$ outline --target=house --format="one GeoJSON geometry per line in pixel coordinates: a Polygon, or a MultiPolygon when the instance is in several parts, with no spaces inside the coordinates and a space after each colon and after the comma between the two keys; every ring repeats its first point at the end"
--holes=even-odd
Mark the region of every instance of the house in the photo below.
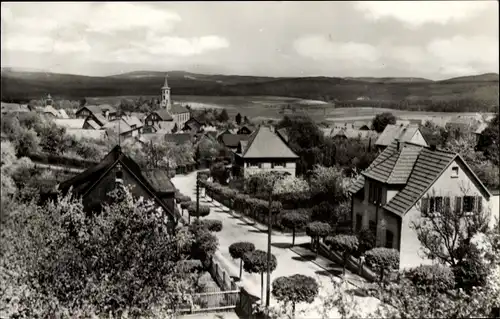
{"type": "Polygon", "coordinates": [[[82,198],[85,211],[89,212],[100,212],[103,203],[107,202],[109,192],[113,191],[118,186],[133,186],[131,190],[133,197],[138,198],[142,197],[146,200],[150,199],[154,201],[156,207],[160,208],[165,215],[168,227],[172,233],[178,222],[180,217],[175,207],[175,189],[170,180],[167,173],[163,170],[148,172],[142,172],[136,162],[131,158],[123,153],[120,146],[115,146],[103,159],[101,162],[72,178],[60,184],[58,189],[65,193],[71,189],[74,194],[82,198]]]}
{"type": "Polygon", "coordinates": [[[249,139],[249,135],[243,134],[239,135],[235,134],[227,133],[219,136],[218,140],[224,147],[233,151],[235,151],[239,145],[240,141],[245,141],[249,139]]]}
{"type": "Polygon", "coordinates": [[[138,117],[131,115],[125,115],[121,117],[126,124],[131,127],[132,132],[132,136],[137,136],[143,133],[143,124],[138,117]]]}
{"type": "Polygon", "coordinates": [[[70,118],[66,111],[63,109],[58,110],[59,112],[59,118],[65,119],[69,119],[70,118]]]}
{"type": "Polygon", "coordinates": [[[379,150],[383,150],[395,140],[399,140],[401,142],[409,142],[420,145],[424,146],[428,146],[427,142],[420,131],[417,125],[390,125],[392,124],[386,126],[384,130],[380,135],[375,143],[375,144],[379,150]]]}
{"type": "Polygon", "coordinates": [[[174,123],[171,115],[168,111],[164,109],[160,109],[160,110],[153,111],[151,112],[145,117],[144,122],[145,128],[148,132],[152,129],[156,129],[158,126],[158,124],[172,124],[172,128],[174,123]]]}
{"type": "Polygon", "coordinates": [[[81,138],[89,139],[102,140],[106,138],[107,138],[107,134],[106,130],[99,130],[79,129],[68,129],[67,128],[66,133],[67,134],[74,137],[78,140],[83,139],[81,138]]]}
{"type": "Polygon", "coordinates": [[[118,119],[106,123],[101,129],[108,131],[108,135],[116,134],[114,135],[119,134],[122,139],[126,138],[131,137],[137,136],[137,130],[131,128],[131,126],[123,119],[118,119]],[[136,134],[133,133],[135,132],[136,134]]]}
{"type": "Polygon", "coordinates": [[[183,128],[182,126],[182,131],[188,131],[197,133],[198,132],[205,126],[205,124],[198,120],[192,117],[185,122],[183,128]]]}
{"type": "Polygon", "coordinates": [[[252,174],[258,172],[269,172],[273,171],[290,173],[294,177],[296,173],[296,163],[299,158],[277,134],[268,127],[261,126],[250,135],[245,135],[249,139],[240,140],[237,148],[233,153],[233,175],[238,176],[247,177],[252,174]]]}
{"type": "Polygon", "coordinates": [[[59,126],[64,127],[67,129],[84,129],[84,127],[85,119],[53,119],[54,123],[59,126]]]}
{"type": "Polygon", "coordinates": [[[255,129],[255,127],[248,125],[243,125],[237,130],[236,134],[247,135],[251,134],[255,129]]]}
{"type": "MultiPolygon", "coordinates": [[[[443,209],[450,209],[455,208],[473,214],[483,207],[491,207],[491,194],[482,183],[459,154],[444,151],[416,144],[394,141],[387,147],[355,181],[348,190],[351,195],[351,215],[353,223],[353,228],[357,231],[364,228],[372,230],[376,237],[377,246],[397,249],[400,254],[400,269],[431,263],[422,256],[420,249],[421,245],[412,225],[423,220],[429,212],[438,212],[443,209]]],[[[494,213],[498,216],[498,210],[494,213]]]]}
{"type": "Polygon", "coordinates": [[[111,121],[115,119],[118,115],[118,113],[116,109],[112,106],[107,104],[102,104],[104,105],[86,105],[82,107],[75,113],[76,117],[81,119],[85,119],[91,114],[95,116],[100,115],[107,121],[111,121]]]}

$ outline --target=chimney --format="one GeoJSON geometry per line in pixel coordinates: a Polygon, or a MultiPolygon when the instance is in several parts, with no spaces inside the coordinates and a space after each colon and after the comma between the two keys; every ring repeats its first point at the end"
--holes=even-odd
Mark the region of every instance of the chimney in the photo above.
{"type": "Polygon", "coordinates": [[[430,147],[431,152],[432,151],[436,151],[436,144],[431,144],[430,147]]]}

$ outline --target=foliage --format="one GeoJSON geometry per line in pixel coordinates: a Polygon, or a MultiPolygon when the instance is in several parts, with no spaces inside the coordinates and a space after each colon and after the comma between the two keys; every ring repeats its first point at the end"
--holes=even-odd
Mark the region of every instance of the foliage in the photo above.
{"type": "Polygon", "coordinates": [[[202,159],[203,160],[212,160],[216,158],[219,154],[220,149],[220,145],[214,140],[210,138],[206,137],[207,138],[202,138],[197,145],[196,144],[197,150],[198,160],[202,159]]]}
{"type": "MultiPolygon", "coordinates": [[[[201,217],[205,217],[209,215],[210,213],[210,207],[208,206],[199,204],[199,216],[201,217]]],[[[191,202],[187,208],[188,212],[190,216],[197,216],[197,207],[196,202],[191,202]]]]}
{"type": "Polygon", "coordinates": [[[218,247],[219,243],[218,238],[213,234],[203,225],[194,223],[194,224],[189,225],[189,230],[193,233],[194,237],[194,241],[191,250],[191,258],[201,260],[206,268],[209,264],[211,259],[218,247]]]}
{"type": "Polygon", "coordinates": [[[238,126],[239,124],[240,126],[242,119],[242,117],[240,113],[239,113],[235,116],[235,120],[238,126]]]}
{"type": "Polygon", "coordinates": [[[311,237],[311,246],[312,250],[318,249],[319,243],[319,238],[321,237],[323,238],[329,235],[332,231],[332,230],[331,226],[327,223],[315,221],[313,221],[306,225],[306,234],[311,237]]]}
{"type": "Polygon", "coordinates": [[[341,171],[335,167],[324,167],[319,165],[314,167],[310,180],[310,184],[312,195],[312,201],[317,202],[328,201],[332,203],[340,202],[346,199],[347,194],[346,185],[341,171]]]}
{"type": "MultiPolygon", "coordinates": [[[[242,258],[243,262],[244,270],[250,273],[259,273],[261,274],[266,272],[268,264],[267,260],[268,256],[267,252],[260,250],[255,250],[245,253],[242,258]]],[[[277,260],[275,256],[271,254],[270,270],[273,271],[277,268],[277,260]]]]}
{"type": "Polygon", "coordinates": [[[481,260],[479,250],[473,245],[469,245],[467,249],[468,250],[467,255],[464,259],[461,260],[452,268],[456,284],[456,287],[461,288],[469,292],[475,287],[485,285],[489,270],[486,264],[481,260]]]}
{"type": "Polygon", "coordinates": [[[43,151],[51,154],[55,154],[59,155],[63,153],[68,147],[66,139],[66,130],[64,127],[60,127],[53,123],[48,123],[43,125],[38,135],[40,139],[40,145],[43,151]]]}
{"type": "Polygon", "coordinates": [[[367,265],[375,271],[380,274],[379,281],[383,282],[385,274],[392,270],[395,270],[399,268],[399,251],[391,248],[378,247],[370,250],[365,253],[365,260],[367,265]]]}
{"type": "Polygon", "coordinates": [[[225,166],[223,162],[218,162],[213,164],[210,168],[210,174],[213,179],[219,183],[223,185],[227,183],[227,179],[229,178],[229,172],[225,166]]]}
{"type": "Polygon", "coordinates": [[[378,154],[376,147],[372,146],[375,142],[375,140],[357,139],[340,139],[332,137],[326,137],[324,151],[325,156],[323,164],[325,166],[332,166],[334,165],[342,168],[346,175],[351,176],[357,171],[362,171],[367,168],[371,164],[378,154]]]}
{"type": "Polygon", "coordinates": [[[167,157],[169,153],[169,149],[167,144],[156,143],[150,142],[143,145],[144,156],[146,157],[148,166],[151,168],[168,167],[168,161],[167,157]]]}
{"type": "Polygon", "coordinates": [[[16,151],[14,145],[9,141],[3,141],[2,140],[0,149],[1,151],[1,164],[2,170],[6,167],[13,165],[17,158],[16,155],[16,151]]]}
{"type": "Polygon", "coordinates": [[[281,222],[283,226],[287,228],[292,229],[293,233],[292,241],[292,245],[296,244],[295,243],[295,233],[296,229],[301,229],[308,223],[309,219],[309,218],[306,211],[302,210],[299,210],[295,211],[291,211],[284,214],[281,222]]]}
{"type": "Polygon", "coordinates": [[[252,252],[255,250],[255,246],[253,243],[247,242],[237,242],[232,244],[231,244],[228,249],[230,254],[233,259],[240,259],[240,270],[239,277],[241,280],[242,272],[243,256],[247,253],[252,252]]]}
{"type": "Polygon", "coordinates": [[[14,141],[16,149],[16,154],[18,157],[25,156],[30,153],[38,151],[39,147],[40,140],[37,135],[35,131],[22,127],[19,132],[19,135],[16,136],[14,141]]]}
{"type": "Polygon", "coordinates": [[[286,308],[290,303],[292,307],[292,317],[295,317],[295,304],[303,302],[308,303],[312,303],[318,294],[319,288],[318,284],[314,278],[298,274],[287,277],[279,277],[275,279],[272,285],[272,293],[278,301],[284,302],[286,308]]]}
{"type": "Polygon", "coordinates": [[[417,267],[409,269],[405,274],[406,277],[411,280],[413,284],[416,287],[425,291],[434,290],[441,292],[445,292],[454,288],[455,284],[455,280],[453,272],[451,268],[443,265],[435,264],[437,265],[421,265],[417,267]]]}
{"type": "Polygon", "coordinates": [[[132,200],[129,195],[105,207],[100,214],[91,216],[84,213],[82,203],[68,195],[41,207],[30,204],[19,207],[9,218],[1,229],[2,237],[11,243],[2,250],[1,274],[10,274],[1,278],[10,294],[2,297],[1,302],[10,312],[7,317],[60,317],[88,317],[119,316],[125,312],[132,316],[153,316],[157,310],[167,316],[167,309],[175,310],[185,293],[189,293],[194,286],[194,279],[191,274],[183,272],[177,265],[178,256],[175,249],[175,238],[170,236],[162,213],[154,209],[153,203],[140,200],[132,200]]]}
{"type": "Polygon", "coordinates": [[[375,248],[376,240],[374,233],[369,229],[367,228],[362,228],[357,234],[358,239],[359,243],[358,252],[359,255],[363,255],[365,252],[375,248]]]}
{"type": "Polygon", "coordinates": [[[223,224],[222,226],[222,221],[213,219],[203,219],[199,221],[210,231],[213,232],[219,232],[222,230],[223,224]]]}
{"type": "Polygon", "coordinates": [[[319,221],[326,222],[330,221],[331,217],[332,213],[333,215],[334,206],[328,202],[324,201],[312,207],[311,219],[314,221],[319,221]]]}
{"type": "Polygon", "coordinates": [[[481,134],[478,141],[477,145],[477,149],[483,152],[485,156],[493,161],[497,165],[499,164],[498,157],[500,141],[499,130],[499,113],[496,113],[494,119],[489,122],[487,127],[481,134]]]}
{"type": "Polygon", "coordinates": [[[392,113],[388,112],[383,112],[385,113],[378,114],[375,116],[372,122],[372,126],[375,131],[379,133],[383,132],[386,126],[390,124],[396,124],[396,118],[392,113]]]}
{"type": "Polygon", "coordinates": [[[439,147],[444,148],[448,142],[450,138],[450,134],[445,128],[438,125],[431,121],[426,121],[424,125],[419,128],[420,131],[425,139],[429,145],[435,145],[439,147]]]}
{"type": "Polygon", "coordinates": [[[216,119],[218,119],[216,120],[223,123],[228,121],[229,119],[228,113],[227,112],[225,108],[224,109],[223,108],[219,114],[218,114],[216,119]]]}
{"type": "Polygon", "coordinates": [[[332,237],[328,237],[325,239],[325,243],[330,246],[331,249],[338,252],[342,255],[343,259],[343,273],[345,276],[345,270],[349,257],[358,251],[359,243],[358,238],[353,235],[337,235],[332,237]]]}

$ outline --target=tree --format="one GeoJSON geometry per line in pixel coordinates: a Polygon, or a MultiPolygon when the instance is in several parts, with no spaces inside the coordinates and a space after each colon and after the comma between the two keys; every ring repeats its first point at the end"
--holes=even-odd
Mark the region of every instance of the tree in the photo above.
{"type": "Polygon", "coordinates": [[[229,119],[228,113],[227,112],[225,108],[221,110],[221,111],[217,116],[217,121],[224,123],[228,121],[229,119]]]}
{"type": "Polygon", "coordinates": [[[235,120],[238,126],[239,124],[240,126],[242,119],[242,117],[240,113],[239,113],[235,116],[235,120]]]}
{"type": "Polygon", "coordinates": [[[319,238],[323,238],[331,234],[332,229],[330,225],[326,223],[322,222],[315,221],[308,224],[307,223],[306,230],[306,234],[311,237],[311,250],[316,251],[318,251],[317,250],[319,246],[319,238]]]}
{"type": "Polygon", "coordinates": [[[312,303],[318,294],[319,288],[318,284],[314,278],[298,274],[287,277],[279,277],[274,280],[272,287],[272,293],[278,301],[284,302],[286,308],[290,303],[292,307],[292,318],[295,318],[295,308],[296,304],[301,302],[312,303]]]}
{"type": "Polygon", "coordinates": [[[177,123],[175,123],[173,129],[172,127],[171,133],[177,133],[179,129],[177,123]]]}
{"type": "Polygon", "coordinates": [[[362,256],[365,252],[375,248],[376,242],[376,240],[374,232],[367,228],[363,228],[355,235],[357,235],[359,243],[358,250],[358,255],[362,256]]]}
{"type": "Polygon", "coordinates": [[[478,141],[477,146],[477,150],[482,151],[486,157],[490,159],[497,165],[499,164],[499,147],[500,143],[499,130],[500,121],[499,120],[499,113],[497,113],[493,120],[489,122],[487,127],[481,134],[478,141]]]}
{"type": "Polygon", "coordinates": [[[39,142],[40,140],[36,134],[36,132],[31,129],[21,128],[19,134],[14,141],[16,148],[16,155],[19,157],[25,156],[31,153],[36,153],[39,149],[39,142]]]}
{"type": "Polygon", "coordinates": [[[212,176],[214,180],[223,185],[227,184],[227,180],[229,177],[229,173],[227,169],[224,164],[225,163],[219,162],[213,164],[210,168],[210,175],[212,176]]]}
{"type": "Polygon", "coordinates": [[[243,122],[245,123],[243,124],[251,124],[251,122],[247,116],[244,116],[243,122]]]}
{"type": "Polygon", "coordinates": [[[238,243],[234,243],[229,246],[229,252],[232,258],[235,259],[240,259],[240,269],[239,278],[241,281],[242,274],[243,256],[247,253],[251,252],[255,250],[255,245],[249,242],[236,242],[238,243]]]}
{"type": "Polygon", "coordinates": [[[396,249],[380,247],[378,247],[370,250],[365,253],[365,260],[367,265],[380,274],[379,279],[380,283],[382,283],[384,279],[384,275],[390,271],[395,270],[399,268],[399,253],[396,249]]]}
{"type": "Polygon", "coordinates": [[[390,124],[396,124],[396,118],[392,113],[388,112],[383,112],[385,113],[378,114],[375,116],[372,122],[372,126],[375,131],[379,133],[383,132],[386,126],[390,124]]]}
{"type": "Polygon", "coordinates": [[[345,269],[350,256],[357,252],[359,246],[359,242],[357,237],[353,235],[338,235],[331,237],[327,237],[325,241],[326,244],[330,245],[331,249],[338,252],[342,255],[343,261],[343,274],[345,277],[345,269]]]}
{"type": "MultiPolygon", "coordinates": [[[[197,207],[196,202],[191,202],[188,206],[187,208],[190,220],[191,216],[197,216],[197,212],[196,209],[197,207]]],[[[205,217],[209,215],[210,213],[210,207],[205,205],[199,205],[199,211],[200,217],[205,217]]],[[[182,208],[182,203],[181,206],[182,208]]]]}
{"type": "Polygon", "coordinates": [[[40,142],[40,146],[42,147],[43,151],[51,154],[55,154],[60,155],[66,150],[68,146],[65,142],[66,129],[63,127],[59,127],[53,123],[43,125],[41,130],[39,134],[40,142]]]}
{"type": "MultiPolygon", "coordinates": [[[[261,276],[261,300],[265,299],[264,298],[263,293],[264,291],[263,276],[267,271],[268,262],[267,261],[267,252],[260,250],[254,250],[256,251],[249,252],[243,255],[243,267],[246,272],[253,273],[259,273],[261,276]]],[[[277,260],[275,256],[271,254],[271,262],[269,266],[271,272],[275,270],[277,266],[277,260]]]]}
{"type": "Polygon", "coordinates": [[[295,233],[297,228],[299,229],[304,227],[307,223],[309,220],[309,218],[304,210],[297,210],[299,211],[294,211],[286,213],[282,218],[282,225],[290,229],[292,229],[292,246],[296,245],[295,244],[295,233]]]}
{"type": "Polygon", "coordinates": [[[467,191],[463,190],[464,197],[441,197],[441,201],[436,201],[436,195],[423,197],[418,207],[423,217],[417,222],[412,222],[410,226],[416,231],[418,239],[422,245],[424,255],[428,258],[433,260],[437,260],[452,267],[452,268],[464,260],[471,251],[470,241],[477,233],[483,233],[488,229],[489,217],[489,212],[482,208],[482,197],[467,197],[467,191]],[[465,211],[468,209],[461,209],[466,205],[472,206],[474,213],[470,215],[465,211]],[[467,203],[463,203],[461,199],[467,199],[467,203]]]}
{"type": "Polygon", "coordinates": [[[335,167],[324,167],[317,164],[312,172],[310,179],[310,184],[312,200],[315,202],[320,202],[327,201],[334,204],[344,201],[347,197],[346,184],[341,171],[335,167]]]}
{"type": "Polygon", "coordinates": [[[154,143],[152,141],[143,145],[144,154],[147,159],[148,166],[151,168],[167,167],[167,157],[169,153],[167,146],[161,143],[154,143]]]}

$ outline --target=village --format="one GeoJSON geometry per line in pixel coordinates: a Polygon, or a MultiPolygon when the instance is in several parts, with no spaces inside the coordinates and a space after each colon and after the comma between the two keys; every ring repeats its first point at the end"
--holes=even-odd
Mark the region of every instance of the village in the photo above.
{"type": "Polygon", "coordinates": [[[132,195],[132,208],[146,200],[161,213],[157,223],[164,224],[167,237],[176,241],[188,230],[193,241],[184,258],[191,263],[186,271],[196,273],[198,288],[184,292],[191,297],[176,302],[176,314],[199,314],[203,317],[222,312],[227,317],[253,318],[263,315],[272,317],[271,311],[288,313],[287,302],[293,303],[293,315],[302,318],[341,317],[338,306],[347,307],[350,315],[368,316],[387,303],[388,285],[398,282],[401,273],[416,286],[412,301],[418,300],[420,285],[432,285],[436,279],[448,289],[488,286],[486,267],[482,274],[461,273],[478,256],[456,252],[456,245],[471,245],[480,234],[499,234],[498,156],[493,157],[490,133],[496,125],[498,141],[498,116],[457,117],[441,126],[432,122],[416,123],[395,118],[392,114],[385,113],[368,122],[337,122],[328,128],[320,127],[305,116],[286,116],[279,122],[255,123],[238,113],[233,123],[226,114],[211,122],[206,120],[207,110],[194,110],[173,101],[166,76],[158,109],[145,113],[123,112],[120,105],[83,105],[69,115],[64,109],[55,109],[50,94],[43,99],[45,106],[32,107],[2,103],[2,210],[5,215],[19,204],[48,209],[57,203],[74,206],[81,197],[81,211],[88,213],[114,208],[110,195],[118,190],[122,199],[132,195]],[[490,165],[489,171],[475,162],[467,163],[480,154],[490,165]],[[72,148],[77,149],[75,159],[66,155],[72,148]]]}

